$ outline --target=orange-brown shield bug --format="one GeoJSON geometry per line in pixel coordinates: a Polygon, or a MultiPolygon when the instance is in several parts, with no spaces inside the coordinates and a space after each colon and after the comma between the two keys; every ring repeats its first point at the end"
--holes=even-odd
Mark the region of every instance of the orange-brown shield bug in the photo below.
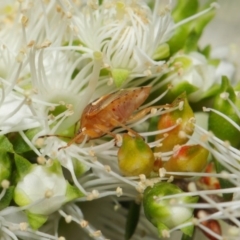
{"type": "Polygon", "coordinates": [[[151,89],[151,87],[147,86],[135,88],[123,89],[119,91],[105,95],[98,99],[87,105],[83,111],[80,121],[80,128],[76,136],[68,143],[66,147],[71,145],[73,143],[81,143],[86,137],[88,141],[89,140],[98,138],[106,134],[115,135],[110,132],[117,127],[122,127],[128,130],[134,132],[130,129],[124,124],[132,117],[133,112],[139,108],[148,97],[151,89]]]}

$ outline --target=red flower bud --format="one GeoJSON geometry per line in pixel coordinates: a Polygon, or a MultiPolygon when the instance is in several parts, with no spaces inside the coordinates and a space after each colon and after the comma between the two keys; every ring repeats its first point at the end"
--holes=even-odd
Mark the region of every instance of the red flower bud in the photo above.
{"type": "Polygon", "coordinates": [[[203,170],[206,166],[209,152],[206,149],[199,145],[192,145],[188,146],[183,146],[179,148],[177,152],[173,154],[173,156],[165,163],[164,167],[167,171],[172,172],[202,172],[203,170]]]}
{"type": "Polygon", "coordinates": [[[187,136],[185,135],[192,135],[192,134],[194,130],[194,126],[191,120],[193,119],[194,115],[192,110],[188,103],[185,92],[183,94],[178,97],[172,104],[172,107],[178,107],[179,105],[179,109],[167,113],[161,116],[158,123],[158,129],[161,130],[177,125],[176,127],[166,133],[160,134],[158,135],[156,139],[162,139],[163,137],[163,141],[161,142],[161,146],[156,148],[157,149],[154,150],[163,152],[170,151],[171,151],[175,145],[180,145],[185,144],[188,140],[187,136]]]}

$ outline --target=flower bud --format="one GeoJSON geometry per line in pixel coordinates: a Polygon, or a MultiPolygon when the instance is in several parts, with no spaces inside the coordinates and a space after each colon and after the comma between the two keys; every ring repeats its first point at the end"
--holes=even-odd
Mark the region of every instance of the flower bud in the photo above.
{"type": "Polygon", "coordinates": [[[208,157],[209,151],[204,148],[200,145],[192,145],[188,146],[183,146],[179,148],[165,164],[164,167],[167,171],[172,172],[202,172],[206,166],[207,164],[208,157]]]}
{"type": "Polygon", "coordinates": [[[65,195],[67,187],[67,183],[63,176],[61,172],[57,172],[61,169],[56,160],[51,167],[44,166],[40,165],[32,165],[30,171],[17,183],[14,194],[14,200],[19,206],[23,206],[28,205],[42,199],[41,203],[37,204],[29,209],[32,213],[48,215],[56,210],[61,207],[65,200],[65,195]],[[51,197],[47,197],[47,192],[51,192],[49,191],[53,192],[51,197]]]}
{"type": "MultiPolygon", "coordinates": [[[[218,221],[212,219],[210,220],[209,220],[205,222],[201,223],[204,225],[212,231],[220,236],[222,236],[221,229],[221,227],[218,221]]],[[[212,235],[211,234],[204,231],[203,232],[207,237],[210,240],[217,240],[217,238],[216,238],[212,235]]]]}
{"type": "MultiPolygon", "coordinates": [[[[204,176],[199,179],[199,181],[202,185],[203,183],[204,188],[211,189],[220,189],[220,186],[219,179],[215,177],[211,176],[204,176]]],[[[216,173],[215,169],[214,164],[213,162],[210,162],[207,166],[205,170],[206,173],[216,173]]]]}
{"type": "MultiPolygon", "coordinates": [[[[211,231],[216,234],[220,237],[222,236],[222,230],[220,225],[218,221],[214,219],[208,219],[210,220],[202,221],[201,222],[201,224],[207,228],[211,231]]],[[[204,229],[200,228],[206,237],[210,240],[215,240],[220,239],[215,237],[214,237],[212,233],[204,231],[204,229]]],[[[206,211],[202,210],[201,210],[197,212],[197,217],[201,220],[201,218],[206,217],[209,215],[206,211]]]]}
{"type": "Polygon", "coordinates": [[[119,167],[123,174],[129,176],[137,176],[141,174],[145,174],[147,176],[150,174],[153,169],[154,161],[154,156],[152,151],[148,145],[146,144],[142,138],[138,136],[134,138],[128,135],[129,134],[124,134],[123,136],[123,140],[122,145],[119,150],[118,153],[118,161],[119,167]]]}
{"type": "Polygon", "coordinates": [[[113,80],[115,84],[119,89],[127,79],[129,77],[130,71],[127,69],[114,69],[110,72],[112,73],[113,80]]]}
{"type": "Polygon", "coordinates": [[[172,107],[176,107],[183,103],[183,107],[179,109],[172,111],[160,116],[160,118],[158,124],[158,128],[159,130],[163,130],[172,126],[177,125],[176,127],[166,133],[157,135],[156,141],[157,140],[163,138],[163,141],[161,142],[161,146],[156,148],[155,151],[160,151],[162,152],[171,151],[175,145],[181,145],[187,142],[188,138],[185,136],[186,134],[190,135],[192,134],[194,130],[194,126],[191,120],[194,116],[193,112],[191,108],[188,103],[185,92],[183,94],[178,97],[172,104],[172,107]]]}
{"type": "MultiPolygon", "coordinates": [[[[170,72],[164,76],[162,80],[166,78],[172,78],[171,87],[168,92],[166,96],[164,97],[164,101],[171,101],[183,92],[186,92],[187,97],[190,102],[198,102],[203,99],[210,97],[214,95],[219,84],[219,77],[217,74],[217,66],[219,61],[209,63],[208,59],[203,55],[198,52],[191,52],[188,54],[183,54],[179,53],[173,56],[169,62],[170,72]]],[[[167,83],[162,90],[169,87],[167,83]]]]}
{"type": "MultiPolygon", "coordinates": [[[[198,197],[188,196],[179,197],[176,195],[184,192],[175,185],[170,183],[164,182],[158,182],[153,187],[149,187],[144,191],[143,200],[143,205],[145,214],[148,220],[154,225],[158,228],[159,235],[160,237],[164,236],[164,232],[179,225],[192,220],[193,214],[193,208],[186,207],[182,206],[178,206],[178,204],[189,203],[195,203],[198,201],[198,197]],[[171,198],[164,199],[164,196],[168,196],[173,194],[173,197],[171,198]]],[[[180,230],[186,235],[191,236],[193,228],[193,226],[186,227],[180,230]]]]}
{"type": "Polygon", "coordinates": [[[19,180],[15,188],[13,197],[16,204],[20,206],[24,206],[34,204],[27,209],[27,214],[30,226],[35,229],[39,228],[47,219],[47,216],[60,208],[64,204],[69,201],[77,197],[82,196],[81,192],[77,189],[75,189],[75,194],[73,194],[73,187],[65,179],[62,172],[61,166],[57,160],[52,161],[51,165],[40,165],[30,164],[27,160],[20,156],[15,154],[15,161],[19,178],[19,180]]]}

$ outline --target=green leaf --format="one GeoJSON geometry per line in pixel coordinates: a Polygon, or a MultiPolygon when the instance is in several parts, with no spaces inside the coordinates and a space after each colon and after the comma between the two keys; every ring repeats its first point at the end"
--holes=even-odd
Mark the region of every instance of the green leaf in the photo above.
{"type": "Polygon", "coordinates": [[[209,89],[202,95],[201,99],[205,99],[207,98],[216,96],[219,92],[220,90],[220,85],[216,84],[214,85],[209,89]]]}
{"type": "Polygon", "coordinates": [[[205,48],[200,51],[207,59],[210,57],[211,49],[211,45],[208,45],[204,47],[205,48]]]}
{"type": "Polygon", "coordinates": [[[168,42],[168,43],[170,50],[170,55],[172,55],[184,47],[187,37],[188,39],[189,31],[189,27],[187,25],[183,25],[183,26],[178,27],[175,31],[174,35],[172,37],[168,42]]]}
{"type": "Polygon", "coordinates": [[[166,43],[162,44],[156,49],[156,50],[153,56],[154,61],[155,60],[159,60],[157,61],[162,60],[168,58],[170,54],[170,49],[168,44],[166,43]]]}
{"type": "Polygon", "coordinates": [[[67,202],[71,201],[77,198],[81,198],[81,197],[85,196],[77,187],[73,186],[67,182],[67,187],[66,194],[67,202]]]}
{"type": "Polygon", "coordinates": [[[28,160],[17,154],[14,154],[14,157],[15,163],[19,177],[22,178],[31,171],[32,167],[32,165],[28,160]]]}
{"type": "MultiPolygon", "coordinates": [[[[222,189],[232,188],[236,186],[235,185],[226,179],[222,178],[217,179],[219,180],[220,185],[222,189]]],[[[217,173],[221,173],[222,171],[226,171],[225,167],[219,163],[215,158],[214,160],[215,168],[217,173]]],[[[233,197],[233,193],[224,193],[223,196],[224,200],[227,201],[231,201],[233,197]]]]}
{"type": "Polygon", "coordinates": [[[187,53],[189,53],[193,51],[197,51],[198,47],[198,41],[200,36],[199,35],[195,30],[194,30],[190,32],[187,39],[186,40],[184,50],[187,53]]]}
{"type": "MultiPolygon", "coordinates": [[[[217,10],[213,9],[212,10],[203,15],[195,20],[194,23],[194,29],[199,36],[200,37],[204,29],[211,20],[215,17],[216,11],[217,10]]],[[[209,7],[210,5],[210,3],[206,4],[202,9],[199,10],[201,11],[209,7]]],[[[213,2],[215,1],[210,1],[213,2]]]]}
{"type": "Polygon", "coordinates": [[[189,237],[192,237],[194,230],[194,225],[190,225],[190,226],[185,227],[180,230],[184,233],[183,234],[189,237]]]}
{"type": "Polygon", "coordinates": [[[27,214],[28,222],[31,227],[35,230],[39,229],[47,220],[48,218],[48,216],[37,214],[32,213],[28,211],[27,214]]]}
{"type": "Polygon", "coordinates": [[[188,95],[198,90],[199,89],[195,86],[186,81],[182,80],[184,81],[181,82],[171,89],[170,90],[167,97],[170,99],[174,99],[184,92],[188,95]]]}
{"type": "Polygon", "coordinates": [[[2,149],[0,149],[0,183],[5,179],[9,179],[11,175],[12,171],[12,160],[9,153],[6,151],[2,149]]]}
{"type": "Polygon", "coordinates": [[[137,202],[134,201],[130,202],[129,210],[128,212],[127,219],[125,227],[125,240],[129,240],[131,238],[135,231],[139,220],[141,205],[136,203],[137,202]]]}
{"type": "MultiPolygon", "coordinates": [[[[229,141],[233,147],[238,147],[240,144],[239,131],[227,120],[221,116],[213,112],[210,112],[209,117],[209,130],[210,130],[219,138],[224,141],[229,141]]],[[[232,107],[230,103],[226,100],[222,99],[221,94],[221,93],[225,92],[229,94],[229,98],[239,109],[240,105],[240,100],[236,97],[235,92],[229,81],[227,77],[223,77],[219,95],[218,93],[215,97],[213,105],[213,108],[219,111],[235,122],[236,124],[240,125],[240,120],[234,109],[232,107]]]]}
{"type": "Polygon", "coordinates": [[[84,173],[89,170],[89,167],[80,162],[78,159],[74,158],[72,158],[73,168],[74,168],[74,172],[77,178],[78,178],[84,173]]]}
{"type": "Polygon", "coordinates": [[[22,136],[18,133],[15,133],[10,136],[11,145],[12,143],[15,152],[20,154],[21,153],[27,152],[32,150],[28,144],[23,140],[22,136]]]}
{"type": "MultiPolygon", "coordinates": [[[[189,52],[195,50],[197,50],[198,46],[198,42],[204,29],[208,23],[212,20],[215,15],[215,10],[212,10],[193,20],[178,27],[175,32],[173,36],[169,41],[170,50],[171,54],[175,53],[181,49],[185,49],[185,52],[189,52]]],[[[198,0],[179,0],[173,12],[173,17],[176,23],[191,16],[209,7],[210,3],[207,4],[201,9],[198,8],[198,0]]]]}
{"type": "Polygon", "coordinates": [[[159,222],[158,221],[157,226],[159,237],[163,237],[163,231],[169,231],[169,228],[164,224],[159,222]]]}
{"type": "Polygon", "coordinates": [[[190,236],[186,234],[183,233],[181,240],[192,240],[192,236],[190,236]]]}
{"type": "Polygon", "coordinates": [[[191,16],[198,12],[198,0],[178,0],[176,5],[174,9],[173,10],[172,15],[176,23],[191,16]]]}
{"type": "MultiPolygon", "coordinates": [[[[209,117],[209,130],[213,132],[215,136],[224,141],[229,141],[233,147],[238,147],[240,144],[239,131],[227,120],[217,114],[213,112],[210,112],[209,117]]],[[[229,94],[229,98],[236,106],[240,107],[240,100],[236,97],[235,92],[229,81],[227,77],[223,77],[222,82],[219,93],[215,97],[214,103],[213,104],[213,108],[219,111],[235,122],[236,124],[240,125],[240,120],[238,116],[235,111],[227,100],[222,99],[220,95],[223,91],[229,94]]],[[[229,188],[235,186],[231,182],[226,179],[219,178],[221,188],[229,188]]],[[[221,171],[226,171],[225,167],[220,164],[217,159],[214,159],[215,166],[217,174],[223,172],[221,171]]],[[[223,194],[224,200],[228,201],[232,200],[233,194],[229,193],[230,194],[223,194]]]]}
{"type": "Polygon", "coordinates": [[[63,176],[62,168],[61,165],[58,160],[53,160],[51,165],[50,166],[45,168],[45,170],[51,174],[55,173],[55,174],[59,176],[63,176]]]}
{"type": "Polygon", "coordinates": [[[8,207],[13,197],[14,187],[12,186],[10,187],[6,190],[6,191],[5,195],[1,198],[0,203],[0,211],[5,208],[8,207]]]}
{"type": "Polygon", "coordinates": [[[2,149],[9,152],[14,152],[13,147],[13,146],[6,136],[2,135],[0,137],[0,149],[2,149]]]}
{"type": "MultiPolygon", "coordinates": [[[[158,123],[159,119],[158,115],[157,117],[153,117],[151,118],[149,123],[148,132],[155,131],[157,128],[158,123]]],[[[155,135],[150,135],[152,136],[148,136],[147,140],[148,139],[147,143],[148,142],[152,142],[155,141],[155,135]]]]}

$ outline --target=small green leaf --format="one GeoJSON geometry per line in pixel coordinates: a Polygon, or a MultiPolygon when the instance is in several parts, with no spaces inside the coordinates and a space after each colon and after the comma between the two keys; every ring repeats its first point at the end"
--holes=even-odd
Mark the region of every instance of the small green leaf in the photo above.
{"type": "Polygon", "coordinates": [[[73,168],[74,166],[74,172],[77,178],[78,178],[84,173],[89,170],[89,167],[80,162],[78,159],[74,158],[72,158],[73,168]]]}
{"type": "Polygon", "coordinates": [[[168,42],[168,44],[170,48],[170,55],[172,55],[184,47],[186,40],[188,37],[189,33],[189,29],[187,25],[185,25],[178,27],[175,31],[174,35],[172,37],[168,42]]]}
{"type": "Polygon", "coordinates": [[[48,216],[37,214],[32,213],[28,211],[27,214],[28,221],[29,225],[33,228],[32,229],[36,230],[38,229],[47,221],[48,217],[48,216]]]}
{"type": "MultiPolygon", "coordinates": [[[[240,145],[239,130],[234,127],[230,122],[221,116],[216,113],[212,112],[210,112],[209,117],[209,130],[210,130],[219,138],[224,141],[229,141],[233,147],[237,147],[240,145]]],[[[229,82],[228,78],[224,76],[222,79],[222,82],[219,94],[215,96],[214,102],[213,104],[213,108],[219,111],[235,122],[236,124],[240,125],[240,120],[235,110],[228,101],[222,98],[220,94],[224,92],[229,94],[229,99],[238,107],[240,107],[240,101],[236,96],[234,90],[229,82]]]]}
{"type": "Polygon", "coordinates": [[[30,172],[32,168],[32,165],[28,160],[17,154],[14,154],[14,156],[15,164],[17,169],[18,175],[21,177],[19,178],[23,178],[26,174],[30,172]]]}
{"type": "Polygon", "coordinates": [[[63,174],[61,166],[58,160],[53,160],[51,165],[50,166],[45,168],[45,170],[51,174],[55,174],[54,173],[59,176],[63,176],[63,174]]]}
{"type": "Polygon", "coordinates": [[[13,147],[13,146],[6,136],[2,135],[0,137],[0,149],[2,149],[9,152],[14,152],[13,147]]]}
{"type": "Polygon", "coordinates": [[[189,53],[193,51],[197,51],[198,47],[199,34],[196,33],[196,31],[192,30],[189,34],[187,39],[186,40],[184,50],[187,53],[189,53]]]}
{"type": "Polygon", "coordinates": [[[162,44],[156,49],[156,50],[153,56],[154,61],[155,60],[159,60],[157,61],[162,60],[168,58],[170,54],[170,49],[168,44],[166,43],[162,44]]]}
{"type": "MultiPolygon", "coordinates": [[[[209,129],[213,132],[215,136],[224,141],[229,141],[233,147],[237,147],[240,145],[239,130],[234,127],[229,121],[225,119],[221,116],[213,112],[210,112],[209,117],[209,129]]],[[[237,114],[228,101],[224,99],[222,99],[220,94],[224,92],[229,94],[228,98],[238,107],[240,107],[240,100],[236,97],[235,92],[229,81],[227,77],[224,76],[222,79],[222,82],[219,93],[215,97],[214,103],[213,104],[213,108],[219,111],[235,122],[236,124],[240,125],[240,120],[237,114]]],[[[220,179],[219,180],[221,188],[225,188],[234,187],[234,185],[226,179],[220,179]]],[[[214,162],[217,173],[221,173],[222,171],[226,171],[225,167],[223,166],[215,159],[214,162]]],[[[223,196],[226,201],[230,201],[234,195],[230,193],[228,194],[223,194],[223,196]]]]}
{"type": "Polygon", "coordinates": [[[81,198],[81,197],[85,196],[77,187],[73,186],[67,182],[67,187],[66,194],[67,202],[71,201],[77,198],[81,198]]]}
{"type": "Polygon", "coordinates": [[[200,52],[208,59],[210,57],[211,51],[211,45],[208,45],[204,47],[200,52]]]}
{"type": "Polygon", "coordinates": [[[207,98],[216,96],[219,92],[220,88],[220,85],[216,84],[214,85],[205,92],[203,94],[201,98],[201,99],[205,99],[207,98]]]}
{"type": "MultiPolygon", "coordinates": [[[[215,15],[215,10],[212,10],[193,20],[178,27],[175,32],[173,36],[169,41],[170,50],[171,54],[175,53],[180,50],[184,49],[186,53],[194,50],[198,50],[198,42],[204,29],[208,23],[212,20],[215,15]]],[[[172,14],[175,22],[178,22],[200,12],[205,9],[209,8],[210,3],[206,4],[201,10],[198,6],[198,0],[179,0],[172,14]]]]}
{"type": "Polygon", "coordinates": [[[164,224],[160,222],[159,223],[158,221],[157,226],[159,237],[163,237],[163,232],[165,231],[169,231],[169,228],[164,224]]]}
{"type": "Polygon", "coordinates": [[[127,79],[130,73],[129,70],[125,69],[113,69],[111,73],[112,73],[112,76],[115,84],[119,89],[122,85],[127,79]]]}
{"type": "MultiPolygon", "coordinates": [[[[157,128],[159,117],[157,116],[158,117],[153,117],[151,118],[149,123],[148,132],[155,131],[157,128]]],[[[148,142],[152,142],[155,141],[155,135],[150,135],[152,136],[148,136],[147,140],[148,139],[147,143],[148,142]]]]}
{"type": "Polygon", "coordinates": [[[134,201],[130,202],[129,210],[128,212],[127,219],[125,227],[125,240],[129,240],[131,238],[135,231],[139,220],[141,205],[136,203],[137,202],[134,201]]]}
{"type": "Polygon", "coordinates": [[[192,237],[194,230],[194,225],[192,225],[182,228],[181,227],[181,231],[183,232],[183,235],[185,235],[189,237],[192,237]]]}
{"type": "Polygon", "coordinates": [[[198,5],[198,0],[178,0],[176,5],[174,9],[173,10],[172,15],[176,23],[191,16],[197,13],[199,4],[198,5]]]}
{"type": "Polygon", "coordinates": [[[186,81],[183,80],[183,81],[178,84],[169,91],[169,96],[171,99],[175,98],[184,92],[188,95],[198,90],[199,89],[195,86],[186,81]]]}
{"type": "MultiPolygon", "coordinates": [[[[232,188],[236,186],[228,180],[223,178],[219,178],[218,180],[219,180],[220,185],[222,189],[232,188]]],[[[226,171],[225,167],[219,163],[216,159],[214,159],[215,167],[217,173],[221,173],[222,171],[226,171]]],[[[227,201],[231,201],[233,197],[233,193],[224,193],[223,196],[224,200],[227,201]]]]}
{"type": "Polygon", "coordinates": [[[12,171],[12,160],[9,153],[6,151],[2,149],[0,149],[0,183],[5,179],[9,179],[11,175],[12,171]]]}
{"type": "Polygon", "coordinates": [[[183,233],[181,240],[192,240],[192,236],[190,236],[186,234],[183,233]]]}
{"type": "Polygon", "coordinates": [[[12,186],[10,187],[6,190],[6,191],[5,195],[1,198],[0,203],[0,211],[5,208],[8,207],[13,197],[14,187],[12,186]]]}
{"type": "Polygon", "coordinates": [[[32,150],[29,145],[25,142],[19,133],[13,133],[15,134],[11,134],[9,139],[11,142],[11,143],[13,146],[15,152],[21,154],[19,153],[24,153],[32,150]]]}

